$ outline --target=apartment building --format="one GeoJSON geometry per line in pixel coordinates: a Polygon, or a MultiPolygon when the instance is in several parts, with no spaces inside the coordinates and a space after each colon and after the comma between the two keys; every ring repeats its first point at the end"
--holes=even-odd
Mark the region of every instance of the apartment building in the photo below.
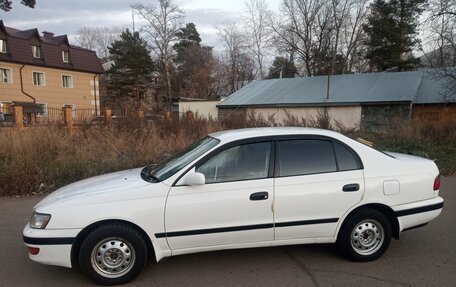
{"type": "Polygon", "coordinates": [[[44,32],[40,36],[38,29],[20,30],[4,26],[4,22],[0,20],[0,112],[7,114],[11,113],[11,104],[24,105],[24,112],[30,119],[32,115],[44,116],[49,108],[59,109],[66,105],[71,105],[76,109],[93,110],[93,113],[99,114],[99,76],[103,71],[101,64],[94,51],[75,46],[70,44],[66,35],[56,36],[49,32],[44,32]]]}

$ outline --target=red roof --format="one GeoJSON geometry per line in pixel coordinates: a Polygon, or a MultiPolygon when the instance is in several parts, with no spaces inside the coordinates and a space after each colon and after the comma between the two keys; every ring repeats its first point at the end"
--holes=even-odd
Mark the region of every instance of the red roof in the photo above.
{"type": "Polygon", "coordinates": [[[3,21],[0,20],[0,39],[5,39],[7,42],[7,53],[0,53],[0,61],[39,66],[93,73],[103,73],[104,71],[99,60],[94,51],[75,46],[69,44],[67,36],[63,35],[54,37],[52,33],[47,32],[45,37],[40,36],[37,29],[21,30],[3,26],[3,21]],[[41,48],[42,58],[33,58],[31,44],[37,42],[41,48]],[[63,62],[62,55],[62,51],[69,51],[69,63],[63,62]]]}

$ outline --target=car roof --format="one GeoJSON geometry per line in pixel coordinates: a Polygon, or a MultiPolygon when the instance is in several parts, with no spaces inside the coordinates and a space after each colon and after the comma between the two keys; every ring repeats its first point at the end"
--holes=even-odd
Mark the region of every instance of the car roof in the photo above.
{"type": "Polygon", "coordinates": [[[262,128],[250,128],[230,130],[222,131],[209,134],[210,136],[218,139],[224,142],[228,142],[236,140],[259,137],[266,136],[298,135],[318,135],[325,136],[336,137],[340,138],[340,134],[336,132],[328,130],[314,128],[298,127],[266,127],[262,128]]]}

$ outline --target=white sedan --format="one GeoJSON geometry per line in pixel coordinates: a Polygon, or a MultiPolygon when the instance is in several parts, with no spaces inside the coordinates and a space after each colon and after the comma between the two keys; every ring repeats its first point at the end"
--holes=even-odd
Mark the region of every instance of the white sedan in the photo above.
{"type": "Polygon", "coordinates": [[[165,257],[189,253],[225,249],[313,243],[337,243],[342,254],[354,261],[374,260],[381,256],[390,244],[391,237],[398,239],[402,231],[424,225],[441,214],[444,200],[439,196],[439,172],[434,162],[427,159],[396,153],[383,153],[335,132],[308,128],[255,128],[212,133],[161,165],[112,173],[83,180],[61,188],[49,195],[35,206],[31,219],[23,231],[23,239],[28,248],[30,259],[41,263],[68,267],[77,266],[94,281],[101,284],[121,284],[130,281],[140,273],[150,256],[158,261],[165,257]]]}

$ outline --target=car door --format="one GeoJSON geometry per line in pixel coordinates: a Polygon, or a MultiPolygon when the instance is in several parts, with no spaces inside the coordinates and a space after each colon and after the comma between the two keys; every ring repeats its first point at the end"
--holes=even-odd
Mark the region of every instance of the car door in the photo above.
{"type": "Polygon", "coordinates": [[[165,217],[166,236],[171,249],[180,249],[241,243],[273,240],[273,223],[272,202],[273,184],[271,159],[272,160],[272,141],[262,141],[227,146],[203,162],[197,164],[190,172],[196,171],[205,175],[206,184],[198,186],[186,186],[181,184],[182,180],[175,186],[171,187],[166,204],[165,217]]]}
{"type": "Polygon", "coordinates": [[[277,152],[275,178],[275,240],[292,239],[333,237],[339,220],[345,212],[361,200],[364,190],[364,179],[361,160],[349,147],[340,142],[322,138],[307,138],[303,139],[280,140],[277,143],[277,152]]]}

